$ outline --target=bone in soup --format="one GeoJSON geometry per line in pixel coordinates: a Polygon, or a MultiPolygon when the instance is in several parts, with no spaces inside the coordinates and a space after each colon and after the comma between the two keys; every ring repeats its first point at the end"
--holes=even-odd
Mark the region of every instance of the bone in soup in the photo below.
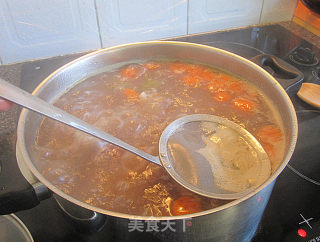
{"type": "MultiPolygon", "coordinates": [[[[256,87],[247,81],[215,68],[199,64],[174,61],[150,61],[145,63],[133,63],[88,77],[80,82],[56,100],[55,105],[122,140],[153,155],[158,155],[158,142],[161,134],[167,125],[178,118],[190,114],[211,114],[224,117],[241,125],[254,135],[260,142],[269,156],[273,172],[281,162],[284,154],[284,134],[280,116],[271,101],[256,87]]],[[[50,182],[65,193],[81,201],[100,208],[122,213],[146,216],[157,216],[180,215],[198,212],[217,207],[228,202],[203,197],[187,190],[173,180],[164,168],[151,163],[120,148],[52,120],[44,118],[40,126],[34,148],[36,167],[50,182]]],[[[233,169],[239,169],[239,164],[235,161],[233,169]]]]}

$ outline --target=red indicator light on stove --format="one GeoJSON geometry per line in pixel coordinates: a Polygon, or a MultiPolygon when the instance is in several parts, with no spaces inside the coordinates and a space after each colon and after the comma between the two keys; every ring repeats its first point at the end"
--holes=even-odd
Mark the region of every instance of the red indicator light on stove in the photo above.
{"type": "Polygon", "coordinates": [[[306,238],[307,234],[305,230],[303,229],[299,229],[297,232],[299,236],[304,238],[305,236],[306,238]]]}
{"type": "Polygon", "coordinates": [[[261,197],[259,196],[257,200],[258,203],[262,202],[261,201],[261,197]]]}

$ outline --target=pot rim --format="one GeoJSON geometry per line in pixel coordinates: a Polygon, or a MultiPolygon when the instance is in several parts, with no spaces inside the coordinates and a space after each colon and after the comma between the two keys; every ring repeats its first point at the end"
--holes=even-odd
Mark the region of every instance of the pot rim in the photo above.
{"type": "Polygon", "coordinates": [[[243,197],[218,207],[200,212],[192,214],[173,216],[163,216],[159,217],[135,215],[116,212],[96,207],[80,201],[65,193],[56,187],[41,174],[33,164],[24,145],[25,144],[24,135],[24,124],[27,116],[30,111],[26,109],[23,109],[19,119],[17,131],[17,149],[21,152],[23,159],[23,163],[25,163],[35,177],[52,191],[67,200],[77,205],[99,213],[127,219],[146,220],[171,220],[184,219],[192,217],[196,217],[218,212],[236,205],[254,196],[274,181],[286,166],[288,163],[294,151],[297,139],[298,129],[298,123],[295,110],[291,101],[286,92],[273,76],[256,64],[242,57],[230,52],[214,47],[194,43],[175,41],[147,41],[143,42],[139,42],[114,46],[92,52],[74,60],[64,65],[52,73],[39,84],[31,94],[36,95],[43,89],[44,85],[54,77],[67,68],[83,60],[99,54],[127,47],[134,46],[154,44],[165,45],[181,45],[207,49],[220,54],[229,55],[250,66],[257,71],[261,72],[264,76],[272,82],[275,87],[279,90],[282,97],[286,103],[290,111],[290,115],[292,119],[292,134],[290,138],[289,148],[279,167],[274,172],[264,183],[250,193],[243,197]]]}

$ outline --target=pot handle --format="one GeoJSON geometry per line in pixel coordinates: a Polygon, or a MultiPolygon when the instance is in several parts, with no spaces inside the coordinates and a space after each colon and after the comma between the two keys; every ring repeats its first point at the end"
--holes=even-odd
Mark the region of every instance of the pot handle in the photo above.
{"type": "Polygon", "coordinates": [[[303,73],[293,66],[281,59],[271,55],[265,54],[261,54],[250,59],[251,61],[260,66],[268,72],[275,78],[276,78],[280,85],[286,90],[290,87],[300,82],[304,79],[304,77],[303,73]]]}
{"type": "Polygon", "coordinates": [[[38,205],[41,200],[50,196],[48,192],[49,190],[46,188],[47,191],[45,193],[43,187],[38,184],[34,187],[26,180],[20,171],[17,162],[14,158],[10,158],[7,160],[0,160],[0,215],[8,214],[23,210],[29,209],[34,207],[38,205]]]}

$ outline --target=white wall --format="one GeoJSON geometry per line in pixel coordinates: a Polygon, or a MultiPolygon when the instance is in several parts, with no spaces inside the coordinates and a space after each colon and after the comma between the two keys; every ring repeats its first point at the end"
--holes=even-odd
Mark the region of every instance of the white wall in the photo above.
{"type": "Polygon", "coordinates": [[[189,0],[189,5],[188,32],[191,34],[200,32],[204,32],[212,30],[216,30],[227,29],[251,25],[254,24],[259,24],[260,16],[263,4],[263,0],[195,0],[189,0]]]}
{"type": "Polygon", "coordinates": [[[188,0],[102,0],[97,0],[97,12],[102,43],[102,47],[107,47],[125,43],[134,42],[145,40],[152,40],[187,34],[187,14],[188,0]]]}
{"type": "Polygon", "coordinates": [[[241,27],[255,24],[291,20],[298,0],[157,0],[29,0],[25,1],[17,0],[0,0],[0,64],[4,64],[17,62],[97,49],[124,43],[157,39],[196,33],[210,31],[241,27]]]}
{"type": "Polygon", "coordinates": [[[28,0],[24,1],[18,0],[0,0],[0,57],[3,63],[17,62],[31,59],[42,58],[64,54],[100,48],[99,33],[96,18],[96,13],[93,1],[81,0],[28,0]]]}
{"type": "Polygon", "coordinates": [[[267,23],[272,22],[285,21],[292,18],[294,12],[296,8],[298,1],[292,0],[264,0],[264,6],[261,15],[260,23],[267,23]]]}

